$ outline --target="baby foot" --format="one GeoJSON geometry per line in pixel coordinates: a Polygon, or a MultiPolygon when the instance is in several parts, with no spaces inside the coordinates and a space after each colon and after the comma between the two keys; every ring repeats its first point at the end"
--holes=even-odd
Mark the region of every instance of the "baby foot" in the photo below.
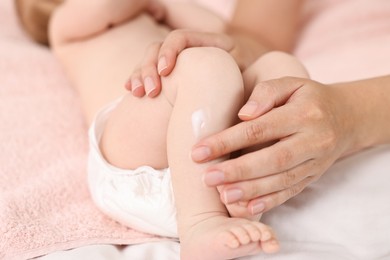
{"type": "Polygon", "coordinates": [[[216,216],[204,220],[194,225],[188,230],[180,233],[181,251],[181,259],[190,260],[200,259],[205,260],[219,260],[230,259],[249,255],[253,255],[261,252],[270,253],[278,252],[279,245],[270,227],[259,222],[238,218],[231,218],[223,216],[216,216]]]}

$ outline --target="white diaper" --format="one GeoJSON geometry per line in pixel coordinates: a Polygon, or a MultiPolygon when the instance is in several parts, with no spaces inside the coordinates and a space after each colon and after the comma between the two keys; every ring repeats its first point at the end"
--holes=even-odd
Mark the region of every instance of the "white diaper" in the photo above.
{"type": "Polygon", "coordinates": [[[88,178],[90,190],[94,201],[101,211],[122,224],[141,231],[162,236],[177,237],[176,211],[171,183],[171,177],[169,169],[157,170],[147,166],[143,166],[133,170],[127,170],[118,168],[111,165],[104,159],[99,149],[99,144],[104,126],[109,114],[119,101],[116,101],[103,109],[96,117],[89,131],[90,150],[88,161],[88,178]]]}

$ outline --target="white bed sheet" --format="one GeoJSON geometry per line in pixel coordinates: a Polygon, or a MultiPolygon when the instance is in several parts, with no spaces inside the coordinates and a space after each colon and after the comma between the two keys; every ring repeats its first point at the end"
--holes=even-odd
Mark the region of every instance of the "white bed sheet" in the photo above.
{"type": "MultiPolygon", "coordinates": [[[[56,252],[37,259],[42,260],[69,260],[67,259],[78,260],[92,259],[97,260],[144,260],[179,260],[179,245],[177,242],[169,241],[165,241],[161,242],[151,242],[137,245],[133,245],[124,247],[120,247],[112,245],[97,245],[87,246],[67,251],[56,252]]],[[[321,247],[321,249],[313,251],[313,245],[307,245],[306,248],[299,245],[300,250],[296,250],[296,245],[293,244],[285,245],[284,250],[276,255],[260,255],[242,258],[241,260],[257,260],[261,259],[284,260],[330,260],[352,260],[357,258],[345,252],[341,249],[321,247]]]]}
{"type": "MultiPolygon", "coordinates": [[[[299,195],[273,211],[264,215],[262,220],[274,228],[281,241],[281,251],[274,255],[266,255],[260,254],[256,256],[241,258],[247,260],[260,259],[283,260],[309,260],[316,259],[320,260],[335,259],[390,259],[390,188],[390,146],[384,146],[371,149],[338,162],[317,182],[312,185],[299,195]]],[[[112,260],[127,259],[179,259],[179,244],[172,241],[164,241],[121,247],[110,245],[98,245],[82,247],[72,250],[53,253],[41,258],[41,260],[74,259],[108,259],[112,260]]]]}

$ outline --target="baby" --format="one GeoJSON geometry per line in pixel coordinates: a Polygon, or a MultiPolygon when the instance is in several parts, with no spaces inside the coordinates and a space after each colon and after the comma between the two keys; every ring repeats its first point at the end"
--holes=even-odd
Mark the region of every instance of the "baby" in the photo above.
{"type": "MultiPolygon", "coordinates": [[[[91,125],[89,135],[91,146],[88,165],[88,178],[92,197],[99,208],[114,219],[135,229],[163,236],[178,237],[181,244],[181,259],[230,259],[262,252],[273,253],[280,248],[271,228],[257,221],[261,216],[252,216],[247,210],[245,203],[222,205],[217,189],[205,187],[200,177],[203,170],[216,161],[201,165],[192,162],[189,154],[192,146],[201,138],[218,132],[236,123],[238,111],[251,91],[243,82],[242,74],[233,58],[225,51],[211,47],[186,49],[180,53],[174,71],[167,77],[161,78],[163,92],[155,98],[136,98],[122,87],[128,76],[138,65],[151,43],[163,41],[171,29],[183,28],[221,33],[224,29],[224,21],[216,15],[191,3],[173,5],[169,2],[120,0],[82,1],[74,0],[58,1],[16,0],[21,19],[30,33],[32,29],[28,25],[38,19],[28,11],[40,6],[41,13],[50,18],[50,37],[45,39],[46,26],[39,27],[41,42],[49,43],[80,95],[86,118],[91,125]]],[[[306,72],[295,58],[283,53],[273,52],[263,56],[248,69],[246,79],[263,80],[283,76],[306,76],[306,72]]],[[[146,77],[144,81],[145,89],[153,89],[153,79],[146,77]]]]}

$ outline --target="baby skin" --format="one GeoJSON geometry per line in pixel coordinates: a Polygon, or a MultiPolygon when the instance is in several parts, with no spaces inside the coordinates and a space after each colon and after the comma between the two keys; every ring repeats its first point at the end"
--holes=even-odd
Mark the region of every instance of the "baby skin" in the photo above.
{"type": "Polygon", "coordinates": [[[219,131],[237,122],[237,113],[244,101],[245,91],[241,72],[235,62],[227,52],[216,48],[192,48],[184,50],[179,56],[174,71],[167,77],[162,78],[162,94],[155,98],[137,98],[128,93],[111,115],[104,130],[100,146],[107,161],[118,167],[133,169],[142,165],[149,165],[157,169],[169,167],[171,171],[172,183],[177,211],[178,232],[181,246],[181,259],[229,259],[261,253],[273,253],[279,250],[279,245],[271,228],[264,224],[258,222],[259,216],[252,216],[244,205],[236,203],[225,206],[221,201],[219,192],[214,188],[207,187],[203,184],[201,176],[205,168],[216,162],[200,165],[193,162],[188,153],[198,139],[219,131]],[[191,120],[193,113],[200,110],[205,113],[204,126],[195,134],[191,120]],[[144,138],[135,138],[142,135],[144,138]]]}
{"type": "Polygon", "coordinates": [[[239,257],[258,254],[262,252],[269,253],[274,253],[278,251],[279,245],[270,227],[259,222],[247,220],[248,219],[230,217],[224,214],[217,214],[211,218],[211,216],[205,217],[203,221],[196,223],[180,236],[181,250],[181,255],[182,259],[231,259],[239,257]]]}
{"type": "MultiPolygon", "coordinates": [[[[179,56],[174,71],[167,77],[162,77],[162,93],[154,98],[136,98],[130,93],[126,94],[116,108],[112,111],[105,127],[100,144],[101,151],[108,162],[117,167],[125,169],[134,169],[143,165],[148,165],[157,169],[170,168],[177,212],[178,234],[181,245],[181,259],[198,259],[223,260],[261,253],[273,253],[279,249],[279,244],[271,228],[258,222],[259,216],[252,216],[245,206],[246,202],[228,204],[215,188],[206,187],[201,178],[203,171],[217,161],[201,165],[193,162],[189,156],[192,146],[201,138],[218,132],[238,122],[237,113],[252,90],[243,85],[243,77],[236,63],[228,53],[216,48],[192,48],[184,50],[179,56]],[[191,120],[193,113],[200,110],[205,114],[205,123],[200,132],[195,134],[191,120]]],[[[140,0],[134,9],[130,8],[133,1],[119,1],[127,8],[119,7],[120,15],[102,15],[102,13],[115,9],[95,5],[95,3],[68,0],[54,16],[52,27],[52,39],[53,47],[69,76],[79,92],[89,121],[100,107],[123,95],[123,84],[126,80],[129,72],[139,63],[140,55],[150,43],[163,40],[166,34],[166,28],[152,22],[148,15],[136,16],[149,5],[140,6],[140,0]],[[77,21],[87,19],[92,22],[98,20],[81,14],[89,9],[88,15],[107,18],[107,22],[99,24],[77,21]],[[74,27],[69,22],[68,17],[73,17],[74,27]],[[91,4],[91,8],[79,7],[91,4]],[[125,16],[124,10],[129,10],[125,16]]],[[[289,73],[289,67],[277,72],[269,68],[280,68],[280,64],[294,64],[299,63],[287,54],[274,60],[271,52],[265,60],[261,59],[254,65],[253,74],[246,77],[252,80],[266,80],[272,77],[288,76],[303,76],[289,73]],[[265,72],[257,75],[259,71],[265,72]]],[[[145,78],[144,82],[151,82],[145,78]]]]}

